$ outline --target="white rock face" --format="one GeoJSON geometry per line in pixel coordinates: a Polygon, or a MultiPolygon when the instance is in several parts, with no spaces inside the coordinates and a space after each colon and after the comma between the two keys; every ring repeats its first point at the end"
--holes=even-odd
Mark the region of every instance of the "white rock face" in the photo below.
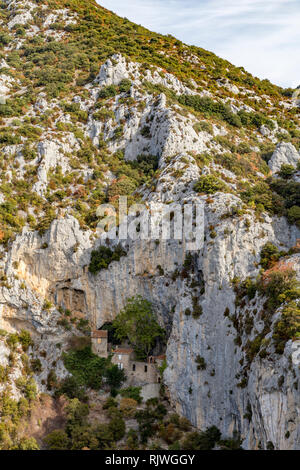
{"type": "Polygon", "coordinates": [[[9,29],[13,28],[16,24],[24,25],[28,23],[33,19],[30,11],[36,8],[36,4],[26,0],[24,0],[21,2],[17,0],[7,1],[9,8],[8,8],[11,12],[10,20],[8,23],[8,27],[9,29]]]}
{"type": "MultiPolygon", "coordinates": [[[[160,69],[152,71],[148,70],[142,74],[140,70],[141,64],[126,61],[123,56],[116,54],[101,67],[100,72],[95,81],[101,88],[111,85],[117,85],[124,79],[132,79],[131,96],[137,103],[142,105],[142,111],[137,107],[118,104],[119,97],[116,98],[113,108],[115,115],[116,123],[111,119],[104,123],[97,121],[91,116],[87,126],[87,133],[96,146],[99,141],[99,136],[103,135],[110,151],[115,152],[120,149],[124,150],[126,160],[135,160],[139,154],[148,154],[162,157],[189,152],[201,153],[207,150],[207,144],[214,137],[206,132],[197,132],[194,127],[197,121],[193,115],[183,116],[178,113],[179,107],[174,106],[172,110],[167,105],[166,97],[163,92],[159,97],[154,99],[152,95],[143,95],[140,91],[141,84],[145,80],[155,85],[160,84],[180,94],[192,94],[196,92],[186,87],[175,77],[169,74],[164,75],[160,69]],[[123,127],[122,136],[119,140],[114,140],[114,131],[121,122],[123,127]],[[143,133],[147,128],[147,134],[143,133]]],[[[97,94],[96,90],[90,90],[93,95],[97,94]]]]}
{"type": "Polygon", "coordinates": [[[219,79],[221,80],[217,80],[217,82],[218,86],[227,88],[231,93],[235,94],[239,94],[240,90],[239,89],[237,86],[229,82],[229,80],[219,79]]]}
{"type": "Polygon", "coordinates": [[[283,142],[277,145],[276,149],[270,160],[268,164],[273,174],[278,172],[283,164],[287,164],[296,167],[300,160],[300,155],[292,144],[283,142]]]}
{"type": "Polygon", "coordinates": [[[29,11],[25,11],[21,13],[14,16],[12,20],[8,23],[8,27],[9,29],[13,28],[16,24],[20,24],[24,25],[31,21],[32,20],[32,16],[30,12],[29,11]]]}
{"type": "Polygon", "coordinates": [[[195,94],[196,92],[185,86],[173,75],[165,72],[160,68],[156,68],[153,72],[148,69],[144,72],[140,72],[141,64],[134,62],[127,61],[121,54],[116,54],[111,57],[113,58],[107,60],[101,68],[98,76],[95,81],[101,86],[117,85],[124,79],[134,79],[135,83],[139,85],[144,81],[148,81],[155,85],[162,85],[174,91],[179,94],[195,94]]]}
{"type": "Polygon", "coordinates": [[[1,98],[6,97],[9,95],[10,90],[12,86],[15,81],[13,78],[5,74],[1,74],[0,77],[0,96],[1,98]]]}
{"type": "Polygon", "coordinates": [[[57,139],[41,141],[38,145],[39,166],[38,169],[38,182],[34,184],[33,191],[37,192],[39,195],[43,196],[46,190],[48,178],[48,171],[51,169],[55,169],[58,165],[61,167],[63,175],[64,174],[71,169],[69,168],[68,160],[63,155],[79,147],[72,133],[68,142],[61,142],[57,139]]]}

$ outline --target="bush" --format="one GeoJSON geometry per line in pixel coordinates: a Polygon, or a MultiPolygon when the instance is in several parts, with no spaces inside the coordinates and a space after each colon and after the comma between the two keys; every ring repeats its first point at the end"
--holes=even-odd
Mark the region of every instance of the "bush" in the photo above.
{"type": "Polygon", "coordinates": [[[280,252],[276,246],[269,242],[264,245],[264,246],[261,251],[261,258],[260,262],[261,266],[265,269],[268,269],[277,262],[280,256],[280,252]]]}
{"type": "Polygon", "coordinates": [[[96,390],[100,389],[102,384],[102,378],[107,366],[109,362],[107,359],[101,358],[92,353],[90,347],[83,348],[85,349],[75,351],[71,351],[67,353],[63,353],[63,358],[64,364],[67,370],[73,375],[77,382],[78,386],[84,386],[92,388],[96,390]]]}
{"type": "Polygon", "coordinates": [[[121,93],[125,93],[129,92],[131,87],[132,83],[129,79],[124,79],[120,82],[119,87],[119,92],[121,93]]]}
{"type": "Polygon", "coordinates": [[[206,368],[206,363],[204,358],[199,355],[198,355],[195,362],[197,363],[197,369],[200,370],[205,370],[206,368]]]}
{"type": "Polygon", "coordinates": [[[199,132],[206,132],[210,134],[213,134],[213,127],[211,123],[206,121],[202,121],[198,122],[193,126],[195,131],[198,133],[199,132]]]}
{"type": "Polygon", "coordinates": [[[124,130],[123,125],[121,125],[116,128],[115,128],[112,139],[113,140],[115,141],[121,139],[123,135],[124,130]]]}
{"type": "Polygon", "coordinates": [[[133,429],[128,430],[126,445],[127,446],[129,450],[136,450],[139,448],[139,444],[138,433],[133,429]]]}
{"type": "Polygon", "coordinates": [[[65,431],[61,430],[56,430],[47,435],[44,441],[47,446],[48,451],[49,450],[68,450],[69,448],[70,442],[68,437],[65,431]]]}
{"type": "Polygon", "coordinates": [[[42,366],[41,362],[39,358],[36,358],[31,360],[31,367],[34,373],[38,374],[39,373],[42,371],[42,366]]]}
{"type": "Polygon", "coordinates": [[[33,450],[40,450],[39,446],[35,438],[34,437],[30,437],[28,438],[24,437],[20,439],[18,446],[18,450],[24,450],[22,451],[33,450]]]}
{"type": "Polygon", "coordinates": [[[112,397],[108,397],[104,404],[103,403],[103,408],[104,410],[112,408],[118,408],[118,402],[112,397]]]}
{"type": "Polygon", "coordinates": [[[155,418],[151,410],[147,409],[146,410],[142,410],[136,413],[135,417],[139,425],[139,432],[141,440],[143,444],[147,443],[148,439],[149,438],[155,435],[154,422],[155,424],[155,418]]]}
{"type": "Polygon", "coordinates": [[[284,215],[284,199],[277,194],[273,192],[268,183],[263,181],[251,187],[249,186],[246,190],[241,192],[241,199],[246,203],[250,203],[255,205],[260,212],[265,210],[273,214],[284,215]]]}
{"type": "Polygon", "coordinates": [[[292,165],[284,164],[281,167],[280,171],[278,173],[279,177],[284,179],[288,179],[295,173],[295,169],[292,165]]]}
{"type": "Polygon", "coordinates": [[[176,426],[174,423],[170,423],[163,426],[162,425],[160,432],[160,436],[166,443],[170,445],[174,443],[174,442],[178,442],[181,437],[182,433],[176,426]]]}
{"type": "Polygon", "coordinates": [[[194,186],[194,190],[199,193],[212,194],[213,194],[220,191],[221,192],[228,192],[229,189],[227,185],[221,180],[215,176],[213,175],[205,175],[207,176],[202,176],[194,186]]]}
{"type": "Polygon", "coordinates": [[[279,354],[283,354],[286,342],[290,340],[290,339],[295,340],[300,338],[300,305],[297,301],[293,301],[284,308],[279,319],[275,322],[273,333],[273,339],[275,344],[276,352],[279,354]]]}
{"type": "Polygon", "coordinates": [[[121,396],[126,398],[130,398],[134,400],[138,403],[140,404],[142,402],[142,398],[140,394],[141,390],[141,387],[127,387],[129,388],[122,389],[120,392],[121,396]]]}
{"type": "Polygon", "coordinates": [[[213,101],[210,97],[201,97],[198,95],[182,95],[178,97],[179,103],[190,107],[194,109],[195,111],[204,113],[210,116],[214,116],[225,121],[229,124],[236,127],[242,127],[242,122],[240,117],[232,112],[229,106],[222,103],[213,101]]]}
{"type": "Polygon", "coordinates": [[[182,450],[212,450],[218,441],[220,440],[221,434],[216,426],[212,426],[205,431],[200,433],[196,432],[192,432],[187,435],[182,444],[182,450]]]}
{"type": "Polygon", "coordinates": [[[129,398],[122,398],[121,402],[120,403],[120,410],[122,413],[126,418],[130,418],[134,417],[136,411],[137,403],[138,402],[133,399],[129,398]]]}
{"type": "Polygon", "coordinates": [[[300,297],[300,290],[299,283],[297,280],[296,273],[291,267],[287,266],[278,266],[267,272],[262,282],[259,287],[262,293],[268,297],[267,305],[269,310],[273,311],[283,303],[291,301],[300,297]]]}
{"type": "Polygon", "coordinates": [[[104,373],[107,382],[109,386],[113,389],[119,389],[124,381],[126,380],[126,378],[124,370],[119,368],[117,365],[112,365],[112,366],[106,369],[104,373]]]}
{"type": "Polygon", "coordinates": [[[289,209],[287,214],[289,222],[293,224],[296,224],[299,228],[300,226],[300,207],[298,206],[294,206],[289,209]]]}
{"type": "Polygon", "coordinates": [[[121,440],[125,435],[126,429],[125,421],[122,417],[121,413],[117,410],[113,410],[111,420],[108,426],[109,431],[111,432],[114,440],[117,441],[121,440]]]}
{"type": "Polygon", "coordinates": [[[110,119],[114,119],[115,117],[114,112],[105,108],[101,108],[101,109],[93,114],[93,118],[96,120],[98,120],[104,122],[110,119]]]}
{"type": "Polygon", "coordinates": [[[124,310],[120,312],[113,322],[113,326],[116,332],[116,337],[121,341],[127,339],[134,349],[135,353],[140,360],[145,360],[158,339],[163,340],[165,335],[165,333],[158,323],[152,309],[152,304],[148,301],[139,296],[129,299],[127,304],[124,310]]]}
{"type": "Polygon", "coordinates": [[[12,37],[7,34],[8,33],[2,32],[0,34],[0,45],[2,46],[6,46],[12,41],[12,37]]]}
{"type": "Polygon", "coordinates": [[[99,93],[98,97],[102,99],[105,99],[113,97],[117,95],[117,89],[115,85],[111,85],[102,89],[99,93]]]}
{"type": "Polygon", "coordinates": [[[73,376],[65,378],[59,386],[57,393],[57,395],[65,394],[68,398],[72,399],[76,398],[80,400],[81,401],[86,401],[87,397],[84,390],[84,387],[78,383],[78,380],[74,377],[73,376]]]}
{"type": "Polygon", "coordinates": [[[107,269],[110,264],[114,261],[119,261],[121,257],[128,255],[124,249],[120,246],[122,245],[117,245],[113,250],[109,248],[104,246],[100,246],[97,250],[92,251],[91,255],[91,259],[89,267],[89,271],[93,274],[97,274],[101,269],[107,269]]]}
{"type": "Polygon", "coordinates": [[[125,175],[123,175],[118,179],[113,182],[112,183],[109,187],[107,193],[109,199],[113,199],[117,196],[129,196],[133,194],[133,193],[137,188],[137,183],[131,178],[125,175]]]}

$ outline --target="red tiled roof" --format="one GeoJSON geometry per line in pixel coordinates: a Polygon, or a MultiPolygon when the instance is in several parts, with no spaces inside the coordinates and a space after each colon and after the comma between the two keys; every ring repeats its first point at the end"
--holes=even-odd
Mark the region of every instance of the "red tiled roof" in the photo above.
{"type": "Polygon", "coordinates": [[[161,355],[159,356],[153,356],[154,360],[155,359],[163,360],[166,359],[166,355],[161,355]]]}
{"type": "Polygon", "coordinates": [[[118,354],[131,354],[133,351],[133,349],[129,349],[121,348],[119,349],[117,349],[113,351],[113,353],[118,354]]]}
{"type": "Polygon", "coordinates": [[[92,332],[92,338],[107,338],[108,336],[108,331],[106,330],[95,330],[93,331],[92,332]]]}

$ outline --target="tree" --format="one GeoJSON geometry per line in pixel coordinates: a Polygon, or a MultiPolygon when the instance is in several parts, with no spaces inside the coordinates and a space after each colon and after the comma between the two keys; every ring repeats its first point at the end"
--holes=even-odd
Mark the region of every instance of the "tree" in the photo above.
{"type": "Polygon", "coordinates": [[[158,323],[153,313],[151,303],[140,296],[129,299],[125,309],[118,315],[113,323],[116,333],[117,338],[121,341],[127,339],[133,347],[138,358],[143,360],[148,356],[157,339],[165,337],[165,333],[158,323]]]}
{"type": "Polygon", "coordinates": [[[107,382],[112,389],[117,389],[121,387],[122,383],[126,380],[126,376],[125,375],[124,370],[120,369],[117,365],[112,365],[112,366],[106,369],[105,374],[104,374],[107,379],[107,382]]]}
{"type": "Polygon", "coordinates": [[[288,211],[288,216],[289,222],[297,225],[300,226],[300,207],[298,206],[292,206],[288,211]]]}
{"type": "Polygon", "coordinates": [[[117,441],[121,440],[125,435],[126,431],[126,427],[125,422],[120,411],[116,409],[112,409],[110,414],[111,416],[111,420],[108,426],[108,428],[113,437],[114,440],[117,441]]]}
{"type": "Polygon", "coordinates": [[[182,447],[183,450],[212,450],[217,442],[220,440],[221,436],[220,432],[216,426],[212,426],[205,431],[199,433],[198,431],[192,432],[187,434],[183,442],[182,447]]]}
{"type": "Polygon", "coordinates": [[[45,442],[49,450],[67,450],[70,444],[69,439],[66,433],[62,430],[56,430],[47,435],[46,439],[45,437],[45,442]]]}
{"type": "Polygon", "coordinates": [[[86,424],[87,417],[89,413],[89,409],[87,404],[81,402],[76,398],[75,398],[71,400],[70,401],[66,409],[68,422],[67,424],[67,428],[70,428],[74,426],[82,426],[86,424]]]}
{"type": "Polygon", "coordinates": [[[18,446],[18,450],[40,450],[40,449],[35,439],[36,438],[30,437],[27,438],[25,437],[21,439],[18,446]]]}

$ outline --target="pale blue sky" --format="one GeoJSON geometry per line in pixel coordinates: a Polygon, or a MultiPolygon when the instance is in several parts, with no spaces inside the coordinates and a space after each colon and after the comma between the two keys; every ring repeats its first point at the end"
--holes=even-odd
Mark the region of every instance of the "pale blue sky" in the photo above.
{"type": "Polygon", "coordinates": [[[123,17],[125,17],[154,31],[166,34],[171,34],[186,43],[196,45],[207,49],[228,60],[238,66],[244,66],[246,70],[261,78],[267,78],[279,85],[286,87],[300,85],[300,0],[97,0],[99,4],[123,17]]]}

